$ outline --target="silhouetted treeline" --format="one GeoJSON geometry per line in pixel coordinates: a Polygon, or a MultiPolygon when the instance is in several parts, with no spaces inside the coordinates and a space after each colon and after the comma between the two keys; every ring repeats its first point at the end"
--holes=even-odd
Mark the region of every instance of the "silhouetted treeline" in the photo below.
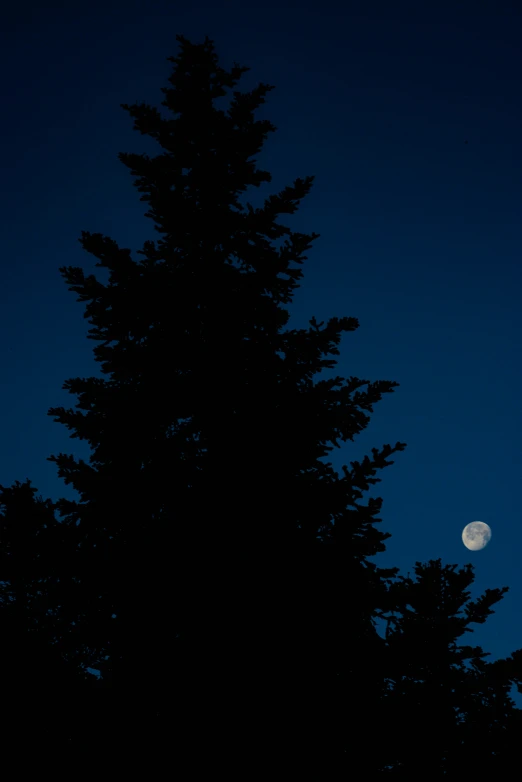
{"type": "Polygon", "coordinates": [[[0,624],[3,640],[0,674],[14,695],[26,689],[28,699],[53,697],[54,722],[25,727],[36,746],[43,732],[56,751],[85,751],[159,764],[167,759],[182,779],[185,762],[239,779],[253,779],[265,763],[283,777],[325,780],[388,774],[403,780],[459,776],[472,767],[502,776],[513,760],[521,716],[509,696],[513,682],[520,687],[521,654],[489,664],[482,649],[458,643],[471,624],[485,621],[505,590],[493,590],[470,602],[471,568],[417,563],[415,581],[370,560],[384,549],[389,533],[379,530],[381,498],[362,499],[405,444],[385,445],[338,474],[324,457],[366,428],[375,403],[399,385],[393,381],[317,376],[335,367],[341,335],[359,328],[354,317],[331,318],[325,325],[311,318],[307,329],[288,329],[289,307],[315,234],[294,233],[278,219],[293,213],[312,187],[313,176],[299,179],[256,209],[238,199],[249,187],[271,182],[271,173],[257,168],[255,158],[274,125],[253,118],[272,86],[261,83],[249,93],[234,90],[246,67],[221,68],[211,40],[196,45],[178,35],[179,48],[162,102],[168,116],[147,105],[124,106],[138,131],[157,140],[161,152],[155,157],[120,152],[119,159],[130,171],[160,238],[145,242],[137,262],[111,238],[83,231],[80,244],[111,274],[106,285],[74,266],[59,270],[84,307],[104,378],[73,378],[63,386],[78,398],[74,409],[50,408],[49,414],[92,447],[89,463],[61,453],[52,457],[61,478],[79,493],[79,501],[37,499],[29,481],[0,490],[0,624]],[[217,109],[213,101],[233,91],[229,109],[217,109]],[[385,638],[377,632],[377,621],[388,623],[385,638]]]}

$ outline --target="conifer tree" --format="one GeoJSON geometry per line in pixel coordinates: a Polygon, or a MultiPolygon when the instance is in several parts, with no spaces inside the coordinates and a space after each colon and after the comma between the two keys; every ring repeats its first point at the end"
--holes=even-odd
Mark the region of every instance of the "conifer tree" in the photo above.
{"type": "Polygon", "coordinates": [[[43,759],[42,752],[56,755],[69,748],[73,737],[77,735],[77,721],[89,690],[95,691],[96,678],[86,670],[88,665],[97,663],[92,649],[82,646],[75,637],[76,622],[70,621],[74,607],[74,582],[67,568],[67,559],[73,547],[74,530],[58,523],[52,501],[35,496],[36,490],[27,479],[22,485],[18,480],[9,488],[0,485],[0,657],[0,687],[2,694],[2,755],[4,763],[8,763],[9,753],[13,751],[20,761],[21,736],[29,752],[43,759]]]}
{"type": "Polygon", "coordinates": [[[520,689],[522,682],[522,650],[515,652],[507,659],[487,662],[488,652],[464,642],[466,633],[473,632],[473,624],[484,624],[496,605],[508,591],[508,587],[491,589],[472,601],[470,588],[474,580],[474,570],[471,564],[457,570],[457,565],[443,565],[440,559],[425,564],[415,563],[415,578],[400,576],[391,588],[395,605],[402,607],[388,616],[387,647],[387,677],[389,690],[378,713],[383,768],[401,780],[418,779],[421,769],[433,779],[461,779],[464,773],[499,773],[508,769],[518,743],[521,712],[516,707],[510,693],[514,684],[520,689]]]}
{"type": "Polygon", "coordinates": [[[274,746],[277,740],[269,726],[281,725],[281,746],[290,745],[287,722],[298,724],[305,759],[316,744],[318,762],[341,763],[346,725],[354,722],[352,751],[372,714],[369,705],[382,689],[375,662],[383,643],[375,631],[375,617],[389,606],[387,585],[395,570],[379,568],[368,559],[383,550],[387,534],[377,528],[381,499],[362,499],[403,443],[376,449],[339,475],[325,457],[342,442],[352,441],[367,425],[374,406],[397,382],[315,377],[335,366],[342,334],[359,328],[356,317],[333,317],[324,325],[311,316],[308,329],[288,329],[289,304],[302,276],[306,253],[319,235],[294,232],[277,218],[293,214],[313,185],[312,175],[296,181],[255,208],[238,200],[248,188],[271,182],[271,173],[256,168],[256,158],[273,124],[253,118],[272,86],[261,83],[248,93],[233,90],[247,67],[221,68],[211,39],[196,45],[177,35],[180,46],[162,103],[170,117],[145,104],[127,106],[136,130],[158,141],[159,155],[120,153],[120,161],[131,171],[159,238],[145,242],[138,262],[112,238],[83,231],[80,243],[110,275],[108,285],[74,266],[59,270],[85,308],[103,378],[70,378],[63,387],[78,398],[75,409],[51,408],[48,413],[91,447],[89,463],[62,453],[48,458],[57,464],[59,476],[79,492],[80,501],[60,500],[56,505],[65,528],[75,529],[68,569],[74,576],[74,602],[61,611],[70,620],[81,617],[70,643],[97,651],[103,681],[123,703],[121,714],[143,732],[145,715],[172,714],[198,746],[219,745],[225,756],[233,752],[221,740],[228,727],[216,706],[212,730],[191,728],[191,718],[227,699],[250,718],[235,716],[229,727],[236,731],[255,721],[253,741],[274,746]],[[339,730],[325,726],[324,712],[340,707],[339,730]],[[232,90],[232,100],[227,111],[213,104],[232,90]],[[350,714],[341,702],[348,692],[350,714]]]}

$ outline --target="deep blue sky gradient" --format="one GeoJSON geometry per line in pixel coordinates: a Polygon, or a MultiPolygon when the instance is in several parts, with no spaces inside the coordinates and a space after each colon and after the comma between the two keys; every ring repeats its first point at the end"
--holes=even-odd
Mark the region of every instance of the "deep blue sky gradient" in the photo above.
{"type": "Polygon", "coordinates": [[[260,81],[276,85],[258,115],[277,125],[258,159],[258,165],[271,171],[273,182],[244,196],[255,205],[300,177],[315,174],[314,189],[288,224],[294,230],[320,233],[304,267],[304,281],[292,305],[290,327],[305,327],[311,317],[353,316],[359,318],[360,330],[344,336],[336,375],[399,381],[400,387],[377,406],[364,435],[331,455],[336,468],[396,440],[409,444],[370,494],[384,497],[381,528],[393,534],[379,563],[411,571],[416,560],[476,565],[476,591],[507,585],[510,589],[495,615],[473,638],[497,658],[522,646],[522,524],[519,491],[522,456],[521,299],[522,49],[522,8],[519,3],[394,2],[298,3],[193,2],[186,5],[156,0],[108,2],[32,4],[4,9],[0,35],[2,185],[0,189],[0,431],[0,483],[5,486],[30,478],[43,497],[77,496],[57,478],[55,465],[45,459],[61,451],[88,459],[89,450],[46,414],[50,406],[73,407],[77,399],[60,388],[67,378],[99,374],[81,305],[57,272],[61,265],[81,266],[106,282],[107,278],[77,241],[82,230],[104,233],[134,251],[156,234],[118,151],[159,153],[155,143],[132,130],[132,120],[119,104],[144,101],[158,107],[172,66],[165,59],[177,53],[176,33],[201,43],[206,33],[215,41],[221,64],[251,66],[236,89],[249,90],[260,81]],[[461,529],[472,520],[486,520],[494,533],[489,547],[480,553],[467,552],[461,541],[461,529]]]}

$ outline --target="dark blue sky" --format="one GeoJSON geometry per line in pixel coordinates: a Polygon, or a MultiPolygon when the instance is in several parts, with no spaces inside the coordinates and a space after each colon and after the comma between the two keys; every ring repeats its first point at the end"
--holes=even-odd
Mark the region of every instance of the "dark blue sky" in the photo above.
{"type": "Polygon", "coordinates": [[[0,189],[0,322],[1,408],[0,484],[30,479],[44,497],[76,496],[56,476],[56,467],[45,458],[62,450],[88,459],[89,450],[46,414],[49,406],[74,406],[76,398],[60,389],[66,378],[99,374],[82,309],[58,273],[59,266],[74,265],[107,280],[78,242],[81,231],[102,232],[134,251],[156,234],[118,151],[158,153],[154,143],[132,130],[132,121],[119,103],[142,101],[158,106],[172,65],[165,58],[177,53],[176,33],[201,43],[206,33],[215,41],[221,64],[252,67],[236,88],[247,91],[261,81],[276,85],[258,115],[277,125],[257,162],[273,174],[273,182],[245,195],[255,205],[301,176],[316,175],[313,190],[289,224],[293,230],[321,233],[304,266],[304,279],[291,310],[291,326],[304,327],[311,317],[354,316],[360,320],[359,331],[344,336],[336,374],[398,381],[401,386],[378,405],[363,436],[331,456],[336,469],[387,443],[408,443],[371,493],[384,498],[381,529],[393,533],[379,562],[412,571],[414,562],[441,557],[445,563],[476,564],[477,591],[506,585],[511,588],[494,617],[474,637],[497,657],[522,646],[520,551],[522,534],[519,494],[522,424],[521,327],[522,9],[518,3],[394,2],[248,3],[236,1],[181,4],[156,0],[108,2],[31,4],[4,9],[0,36],[2,185],[0,189]],[[472,520],[485,520],[493,530],[492,542],[482,553],[467,552],[461,541],[461,529],[472,520]]]}

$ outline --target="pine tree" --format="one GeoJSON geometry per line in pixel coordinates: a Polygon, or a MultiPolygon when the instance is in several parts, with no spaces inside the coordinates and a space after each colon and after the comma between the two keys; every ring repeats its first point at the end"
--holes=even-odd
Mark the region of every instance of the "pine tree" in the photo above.
{"type": "Polygon", "coordinates": [[[65,528],[75,529],[68,572],[74,580],[74,601],[61,610],[64,617],[77,620],[77,631],[63,638],[62,654],[70,660],[78,648],[96,650],[105,683],[119,700],[120,710],[148,748],[166,741],[154,720],[158,713],[184,727],[184,741],[206,753],[219,748],[224,757],[255,756],[240,748],[249,744],[276,758],[280,749],[301,748],[303,764],[313,757],[332,768],[342,765],[350,729],[354,754],[383,686],[375,671],[383,643],[375,631],[375,617],[389,605],[387,584],[396,571],[380,569],[368,559],[383,550],[387,534],[378,530],[380,498],[362,502],[363,493],[380,479],[374,477],[405,444],[388,445],[337,473],[324,458],[342,442],[352,441],[367,425],[374,405],[398,383],[336,377],[316,381],[315,376],[335,366],[342,334],[359,328],[355,317],[331,318],[325,326],[312,317],[307,329],[288,329],[288,306],[302,276],[301,266],[317,234],[299,234],[277,221],[280,215],[293,214],[312,186],[313,176],[299,179],[256,209],[238,199],[247,188],[272,181],[269,172],[257,169],[255,159],[273,125],[253,118],[272,86],[262,84],[245,94],[232,89],[247,69],[236,64],[228,71],[219,66],[212,40],[197,45],[177,35],[180,46],[162,105],[175,116],[166,118],[149,105],[124,105],[138,131],[155,139],[163,151],[156,156],[121,153],[161,238],[144,243],[139,263],[107,236],[82,232],[81,244],[110,274],[108,285],[72,266],[59,270],[85,307],[103,377],[69,379],[63,387],[78,397],[77,409],[51,408],[48,413],[91,446],[90,464],[62,453],[52,457],[60,476],[80,493],[80,501],[60,500],[56,505],[65,528]],[[233,90],[233,98],[226,112],[213,103],[233,90]],[[222,737],[231,731],[242,738],[229,747],[222,737]],[[234,704],[223,716],[222,703],[234,704]],[[324,718],[335,707],[343,713],[324,718]],[[208,727],[200,719],[209,710],[208,727]]]}
{"type": "MultiPolygon", "coordinates": [[[[17,663],[21,666],[21,679],[27,682],[31,677],[36,684],[54,686],[51,672],[48,677],[33,676],[26,670],[40,671],[40,665],[47,665],[54,659],[54,668],[67,669],[62,663],[59,652],[60,645],[59,640],[65,631],[57,606],[71,597],[71,586],[64,568],[67,556],[73,546],[74,530],[57,524],[52,501],[35,496],[36,490],[27,479],[22,485],[18,480],[9,488],[0,485],[0,526],[1,608],[4,625],[11,627],[11,632],[4,633],[12,642],[3,646],[3,652],[12,657],[11,676],[17,663]],[[31,659],[30,666],[26,666],[25,652],[33,646],[40,648],[40,661],[31,659]]],[[[83,679],[83,673],[79,667],[76,673],[83,679]]]]}
{"type": "Polygon", "coordinates": [[[474,580],[473,566],[442,565],[441,559],[424,564],[415,563],[415,579],[401,576],[391,588],[395,604],[403,607],[389,615],[387,637],[387,673],[389,688],[379,715],[381,761],[384,769],[401,780],[417,779],[426,775],[433,779],[461,779],[464,773],[498,774],[507,773],[518,744],[521,712],[517,709],[511,696],[511,688],[522,684],[522,649],[504,660],[489,662],[485,658],[490,655],[479,646],[471,646],[461,642],[466,633],[473,632],[472,624],[483,624],[493,612],[493,608],[508,591],[507,587],[488,590],[476,599],[471,601],[470,588],[474,580]]]}
{"type": "Polygon", "coordinates": [[[58,523],[52,501],[35,496],[36,490],[27,479],[22,485],[18,480],[9,488],[0,485],[0,629],[2,642],[0,646],[0,687],[2,694],[2,755],[4,763],[8,762],[9,752],[14,752],[19,763],[21,737],[32,755],[42,760],[48,755],[64,754],[76,733],[77,718],[82,714],[77,709],[95,683],[95,677],[85,671],[89,650],[78,648],[74,654],[74,627],[68,620],[69,612],[64,610],[66,606],[74,606],[72,582],[66,566],[68,556],[74,548],[74,530],[58,523]]]}

